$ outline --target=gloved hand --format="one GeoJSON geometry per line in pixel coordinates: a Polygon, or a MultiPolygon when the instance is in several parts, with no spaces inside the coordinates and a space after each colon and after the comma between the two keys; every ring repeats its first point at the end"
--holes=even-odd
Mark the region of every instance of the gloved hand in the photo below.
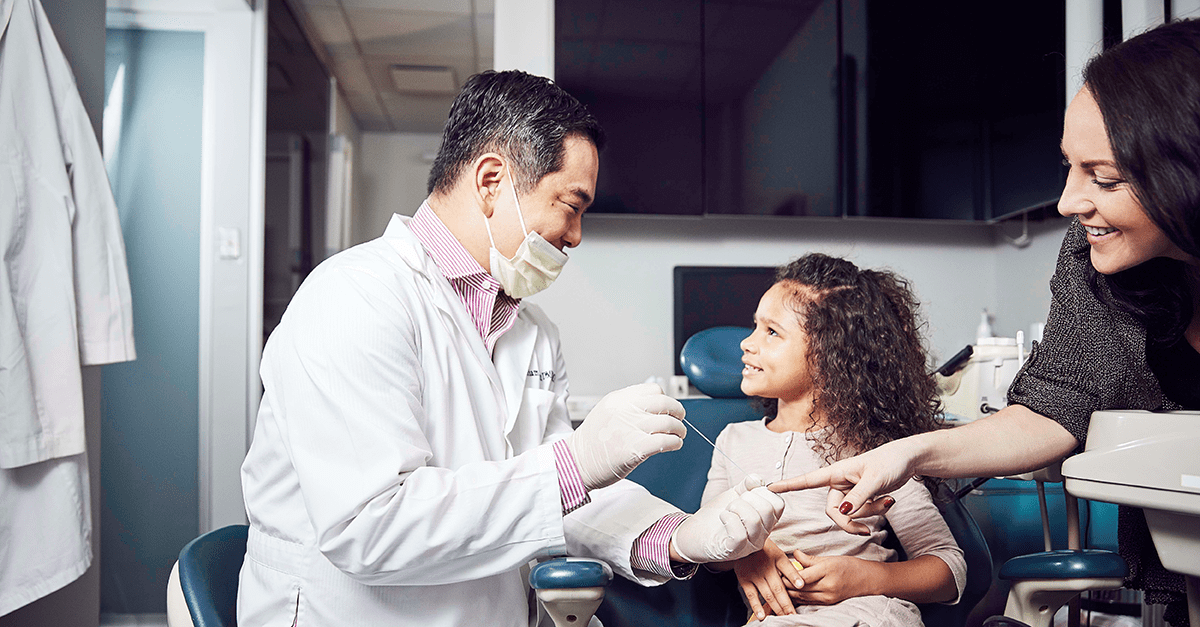
{"type": "Polygon", "coordinates": [[[644,460],[656,453],[680,449],[687,431],[680,419],[684,416],[684,409],[678,401],[665,395],[657,384],[643,383],[612,392],[603,397],[574,432],[566,440],[575,459],[585,486],[589,490],[607,486],[626,476],[644,460]]]}
{"type": "Polygon", "coordinates": [[[689,562],[698,563],[731,561],[743,557],[761,549],[765,543],[770,532],[780,519],[785,503],[780,496],[768,490],[764,481],[758,475],[749,475],[741,484],[724,492],[679,525],[672,536],[671,547],[678,556],[689,562]]]}

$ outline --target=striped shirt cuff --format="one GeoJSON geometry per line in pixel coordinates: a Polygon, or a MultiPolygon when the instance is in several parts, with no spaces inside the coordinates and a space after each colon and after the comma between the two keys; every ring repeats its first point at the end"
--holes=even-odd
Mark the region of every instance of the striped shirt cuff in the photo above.
{"type": "Polygon", "coordinates": [[[570,449],[565,440],[559,440],[553,444],[554,457],[556,469],[558,473],[563,516],[590,502],[590,498],[570,449]]]}
{"type": "Polygon", "coordinates": [[[671,538],[675,530],[689,515],[682,512],[676,512],[665,516],[640,535],[633,545],[631,557],[631,566],[635,569],[674,579],[687,579],[693,576],[698,568],[697,564],[684,563],[672,564],[670,559],[669,546],[671,538]]]}

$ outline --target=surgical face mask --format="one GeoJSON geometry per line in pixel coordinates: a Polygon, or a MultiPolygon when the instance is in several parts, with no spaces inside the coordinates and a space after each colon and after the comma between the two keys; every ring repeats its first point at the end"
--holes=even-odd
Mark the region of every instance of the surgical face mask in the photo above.
{"type": "Polygon", "coordinates": [[[505,292],[514,298],[524,298],[544,290],[557,278],[568,259],[568,255],[551,244],[539,234],[526,229],[520,205],[515,192],[515,187],[510,177],[510,182],[522,230],[526,235],[511,259],[504,257],[496,247],[487,217],[484,218],[491,245],[489,253],[490,273],[498,281],[505,292]]]}

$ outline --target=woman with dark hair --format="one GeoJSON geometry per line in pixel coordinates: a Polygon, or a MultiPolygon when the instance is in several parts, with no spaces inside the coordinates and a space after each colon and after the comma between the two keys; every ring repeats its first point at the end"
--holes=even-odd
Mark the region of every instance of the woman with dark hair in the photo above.
{"type": "MultiPolygon", "coordinates": [[[[728,489],[744,480],[743,470],[769,480],[819,467],[899,438],[938,428],[939,404],[935,383],[927,368],[916,301],[905,280],[887,271],[861,270],[848,260],[811,253],[779,269],[774,285],[764,294],[755,314],[753,333],[743,341],[742,391],[766,402],[763,420],[732,423],[719,434],[716,446],[730,458],[715,454],[701,504],[717,503],[728,489]]],[[[966,568],[963,554],[922,483],[910,480],[893,494],[895,506],[884,514],[855,521],[865,536],[846,535],[824,516],[825,494],[814,492],[789,493],[785,509],[763,551],[723,565],[734,569],[753,616],[764,624],[818,627],[921,627],[921,616],[915,602],[953,602],[962,593],[966,568]],[[889,525],[909,558],[899,562],[897,551],[883,544],[889,525]]]]}
{"type": "MultiPolygon", "coordinates": [[[[1093,411],[1109,409],[1175,410],[1200,408],[1200,126],[1200,22],[1189,20],[1166,24],[1113,47],[1094,58],[1084,72],[1085,86],[1067,108],[1061,144],[1069,173],[1058,209],[1072,218],[1051,283],[1052,302],[1043,341],[1035,346],[1009,391],[1009,406],[991,417],[960,427],[897,440],[864,454],[772,486],[776,492],[830,485],[828,514],[843,528],[854,531],[853,520],[881,510],[885,496],[915,475],[951,478],[1015,474],[1051,464],[1082,448],[1093,411]]],[[[1168,603],[1166,620],[1177,627],[1188,624],[1183,577],[1163,569],[1151,542],[1141,510],[1122,507],[1119,519],[1120,549],[1131,569],[1126,585],[1146,590],[1147,603],[1168,603]]]]}

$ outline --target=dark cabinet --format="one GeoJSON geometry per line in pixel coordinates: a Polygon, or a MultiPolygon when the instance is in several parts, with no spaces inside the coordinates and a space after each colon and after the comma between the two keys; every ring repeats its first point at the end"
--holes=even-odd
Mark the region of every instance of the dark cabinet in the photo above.
{"type": "Polygon", "coordinates": [[[556,0],[556,80],[590,107],[610,134],[609,147],[603,152],[595,213],[927,218],[961,220],[990,220],[1055,202],[1063,179],[1058,144],[1065,101],[1063,71],[1064,8],[1062,0],[1026,0],[995,5],[929,0],[917,3],[874,0],[556,0]]]}

